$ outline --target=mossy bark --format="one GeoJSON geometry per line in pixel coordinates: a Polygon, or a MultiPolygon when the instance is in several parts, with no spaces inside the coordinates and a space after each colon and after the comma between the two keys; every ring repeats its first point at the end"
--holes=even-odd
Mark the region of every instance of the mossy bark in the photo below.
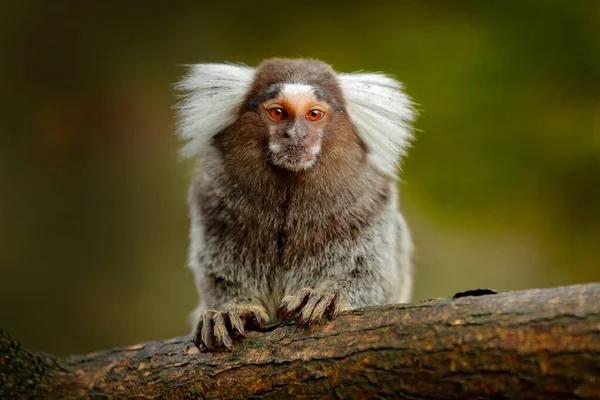
{"type": "Polygon", "coordinates": [[[297,330],[294,324],[270,327],[259,332],[250,332],[245,340],[235,340],[233,352],[199,353],[187,336],[83,355],[61,358],[27,351],[3,332],[0,341],[0,396],[80,398],[85,397],[201,398],[216,399],[269,398],[365,398],[382,397],[412,399],[528,398],[600,399],[600,283],[550,289],[521,291],[476,297],[430,300],[414,304],[382,306],[347,312],[334,321],[326,322],[306,330],[297,330]]]}

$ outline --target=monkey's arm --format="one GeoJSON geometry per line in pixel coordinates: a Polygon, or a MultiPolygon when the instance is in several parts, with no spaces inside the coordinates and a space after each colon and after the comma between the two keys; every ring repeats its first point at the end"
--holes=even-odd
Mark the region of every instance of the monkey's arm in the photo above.
{"type": "Polygon", "coordinates": [[[332,319],[342,310],[375,305],[399,302],[406,302],[410,299],[412,286],[411,258],[412,252],[412,242],[404,219],[394,205],[389,210],[370,231],[353,245],[353,251],[349,251],[340,259],[329,267],[323,276],[313,278],[307,286],[296,293],[285,297],[281,303],[279,313],[285,320],[298,314],[300,326],[315,323],[325,316],[332,319]],[[347,257],[350,252],[353,257],[347,257]]]}
{"type": "Polygon", "coordinates": [[[205,221],[207,216],[202,214],[200,204],[201,199],[205,204],[214,202],[214,199],[201,198],[204,194],[215,190],[211,185],[213,179],[208,173],[209,169],[198,167],[198,180],[190,188],[189,199],[191,224],[190,235],[190,250],[188,264],[195,276],[196,286],[201,298],[201,302],[194,316],[196,325],[193,334],[193,341],[199,349],[204,350],[224,346],[231,350],[232,344],[232,336],[245,336],[245,328],[259,326],[264,322],[268,322],[268,315],[260,301],[260,297],[248,276],[244,277],[244,268],[238,266],[232,261],[229,253],[221,248],[214,248],[214,241],[207,243],[205,221]]]}
{"type": "MultiPolygon", "coordinates": [[[[388,257],[378,257],[374,254],[366,253],[349,260],[346,256],[336,264],[330,266],[327,276],[314,277],[308,287],[303,288],[296,293],[285,297],[282,301],[279,312],[283,319],[287,319],[299,315],[299,326],[309,325],[317,322],[325,316],[332,320],[343,310],[366,306],[382,304],[393,302],[397,298],[398,284],[398,270],[395,266],[395,259],[388,257]]],[[[395,254],[388,251],[382,251],[386,254],[395,254]]]]}

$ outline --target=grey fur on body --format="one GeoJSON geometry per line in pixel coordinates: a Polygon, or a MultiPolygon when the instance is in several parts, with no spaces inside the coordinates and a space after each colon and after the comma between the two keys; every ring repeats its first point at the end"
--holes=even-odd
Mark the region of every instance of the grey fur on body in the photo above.
{"type": "MultiPolygon", "coordinates": [[[[288,210],[282,210],[277,201],[255,198],[263,194],[277,195],[278,187],[245,188],[240,184],[235,184],[227,174],[218,155],[211,151],[204,160],[190,192],[191,243],[189,264],[195,275],[196,284],[201,300],[198,310],[221,309],[226,303],[246,303],[263,305],[272,320],[276,318],[276,312],[284,296],[291,295],[305,287],[320,289],[339,289],[343,292],[344,307],[350,309],[364,306],[409,301],[412,289],[411,257],[412,243],[404,218],[397,209],[395,184],[372,170],[363,171],[363,181],[378,183],[379,191],[371,192],[371,185],[361,189],[362,193],[352,193],[349,199],[339,198],[336,191],[345,188],[323,188],[323,195],[315,201],[312,197],[304,198],[302,187],[290,195],[288,210]],[[341,221],[345,224],[362,224],[352,218],[357,208],[372,208],[377,215],[371,224],[354,237],[347,235],[341,221]],[[319,252],[298,254],[292,250],[299,241],[303,247],[312,240],[314,226],[340,234],[328,243],[312,243],[319,252]],[[200,209],[200,203],[206,204],[212,216],[224,224],[222,235],[213,233],[206,225],[200,209]],[[276,248],[281,227],[286,230],[284,255],[281,260],[265,255],[264,247],[276,248]],[[386,192],[385,202],[372,198],[386,192]],[[230,237],[224,232],[239,232],[230,237]],[[243,193],[249,189],[256,193],[243,193]]],[[[355,188],[357,183],[350,183],[346,190],[355,188]]]]}
{"type": "MultiPolygon", "coordinates": [[[[411,237],[405,221],[398,209],[396,181],[367,157],[355,165],[332,172],[332,179],[314,178],[309,172],[300,179],[291,178],[290,174],[269,173],[271,167],[237,168],[226,148],[236,130],[253,118],[252,111],[244,111],[235,123],[222,129],[217,140],[211,139],[203,149],[189,194],[191,227],[190,234],[189,267],[194,273],[196,286],[201,300],[195,314],[211,309],[220,310],[228,304],[257,304],[263,306],[271,320],[275,320],[283,298],[305,288],[341,291],[344,309],[398,302],[409,302],[412,289],[411,257],[412,253],[411,237]],[[246,172],[253,179],[245,179],[246,172]]],[[[353,148],[357,154],[365,149],[357,144],[353,148]]],[[[340,113],[346,112],[346,104],[341,103],[340,113]]]]}

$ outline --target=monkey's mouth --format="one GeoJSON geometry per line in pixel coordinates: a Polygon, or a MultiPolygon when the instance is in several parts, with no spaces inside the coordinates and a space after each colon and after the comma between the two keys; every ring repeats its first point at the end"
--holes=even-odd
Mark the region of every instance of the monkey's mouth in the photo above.
{"type": "Polygon", "coordinates": [[[296,172],[309,169],[315,164],[319,150],[319,148],[297,145],[289,145],[285,146],[270,146],[270,158],[272,163],[277,166],[291,171],[296,172]]]}

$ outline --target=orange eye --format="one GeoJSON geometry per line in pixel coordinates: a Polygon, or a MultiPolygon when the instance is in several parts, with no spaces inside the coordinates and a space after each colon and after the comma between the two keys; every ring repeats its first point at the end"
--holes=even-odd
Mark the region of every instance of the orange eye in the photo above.
{"type": "Polygon", "coordinates": [[[309,111],[307,115],[307,117],[310,121],[314,122],[319,120],[323,118],[324,114],[324,112],[316,109],[312,109],[314,110],[309,111]]]}
{"type": "Polygon", "coordinates": [[[274,119],[277,120],[282,120],[286,118],[288,116],[282,108],[273,108],[269,110],[268,109],[269,116],[274,119]]]}

